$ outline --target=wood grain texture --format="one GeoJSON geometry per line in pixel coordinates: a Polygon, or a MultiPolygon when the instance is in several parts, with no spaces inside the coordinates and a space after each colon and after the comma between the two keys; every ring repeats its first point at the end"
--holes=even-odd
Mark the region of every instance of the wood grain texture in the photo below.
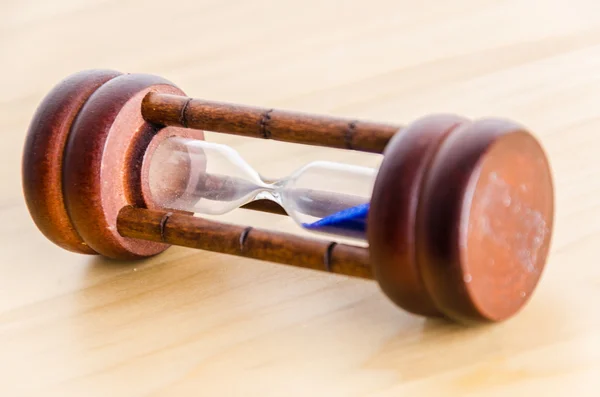
{"type": "Polygon", "coordinates": [[[62,178],[63,170],[63,156],[73,122],[84,104],[94,91],[109,80],[119,75],[118,72],[107,70],[87,70],[70,76],[58,83],[39,105],[31,121],[23,150],[22,173],[23,194],[33,220],[44,235],[59,246],[77,253],[94,254],[94,250],[87,245],[75,229],[65,207],[62,178]]]}
{"type": "Polygon", "coordinates": [[[278,140],[279,141],[353,150],[375,153],[382,153],[389,140],[401,127],[397,125],[341,118],[326,115],[308,114],[270,108],[260,108],[247,105],[224,103],[150,92],[142,103],[142,113],[147,121],[162,125],[170,125],[239,135],[257,138],[278,140]]]}
{"type": "Polygon", "coordinates": [[[124,74],[109,81],[96,90],[85,103],[74,123],[66,146],[63,173],[65,203],[70,217],[77,231],[88,245],[100,254],[113,259],[137,259],[157,254],[167,249],[168,245],[124,239],[116,230],[117,213],[123,206],[131,205],[140,200],[141,192],[133,193],[141,186],[136,181],[140,174],[145,150],[157,132],[157,127],[144,121],[140,112],[140,104],[147,91],[154,90],[183,93],[166,79],[146,74],[124,74]]]}
{"type": "Polygon", "coordinates": [[[533,136],[519,124],[508,120],[490,118],[461,124],[451,131],[440,145],[427,172],[419,201],[416,224],[416,250],[423,280],[433,300],[439,309],[450,317],[465,322],[500,321],[511,317],[522,310],[532,297],[545,269],[547,256],[554,232],[554,199],[553,180],[544,151],[533,136]]]}
{"type": "MultiPolygon", "coordinates": [[[[0,235],[0,391],[3,396],[323,396],[332,397],[445,396],[476,397],[525,396],[597,396],[600,385],[600,316],[596,315],[600,294],[600,206],[599,119],[600,67],[600,14],[597,0],[549,1],[527,0],[463,0],[283,1],[181,0],[168,6],[155,0],[141,1],[8,0],[0,3],[0,104],[3,143],[0,147],[0,210],[4,226],[0,235]],[[26,130],[40,100],[61,78],[90,67],[157,74],[171,80],[193,97],[404,124],[430,113],[445,112],[473,117],[494,116],[517,120],[537,134],[548,151],[555,172],[557,217],[550,259],[540,286],[527,308],[512,320],[498,325],[465,329],[439,321],[426,320],[398,310],[371,282],[231,256],[173,247],[163,254],[143,262],[116,263],[63,251],[47,240],[32,223],[22,198],[20,162],[26,130]]],[[[287,174],[309,161],[323,159],[375,166],[381,160],[375,155],[207,133],[207,140],[229,144],[262,173],[274,178],[287,174]]],[[[296,233],[296,226],[286,217],[241,210],[223,218],[233,223],[296,233]]]]}
{"type": "Polygon", "coordinates": [[[425,117],[410,124],[399,134],[392,139],[386,150],[386,154],[378,173],[372,196],[368,222],[368,238],[375,275],[383,290],[396,304],[412,313],[429,316],[442,315],[430,295],[423,281],[421,268],[417,262],[417,215],[423,182],[428,170],[433,156],[446,136],[459,125],[471,121],[454,115],[436,115],[425,117]]]}
{"type": "Polygon", "coordinates": [[[120,234],[125,237],[158,242],[255,259],[304,268],[361,278],[372,279],[371,268],[369,264],[368,252],[366,248],[332,242],[321,239],[309,238],[278,232],[217,222],[188,215],[161,211],[155,211],[125,206],[120,212],[117,221],[117,227],[120,234]]]}

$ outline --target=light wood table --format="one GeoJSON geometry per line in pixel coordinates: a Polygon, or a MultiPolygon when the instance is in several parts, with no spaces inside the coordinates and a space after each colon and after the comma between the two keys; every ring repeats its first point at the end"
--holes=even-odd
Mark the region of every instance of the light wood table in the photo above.
{"type": "MultiPolygon", "coordinates": [[[[2,127],[0,219],[0,395],[81,396],[467,396],[599,396],[600,384],[600,112],[600,3],[596,0],[373,0],[369,1],[193,0],[164,1],[146,0],[5,0],[0,3],[0,123],[2,127]],[[557,190],[557,220],[551,257],[540,286],[527,307],[510,321],[488,327],[468,328],[411,316],[395,308],[373,283],[267,263],[178,248],[141,263],[119,263],[67,253],[47,242],[30,221],[20,190],[20,154],[28,122],[41,98],[60,79],[79,70],[99,67],[162,75],[194,97],[401,123],[435,112],[452,112],[472,117],[495,116],[511,118],[528,126],[541,140],[552,159],[557,190]]],[[[272,177],[283,176],[310,160],[327,159],[375,166],[381,158],[363,154],[208,134],[208,139],[233,145],[260,171],[272,177]]],[[[296,232],[288,218],[240,210],[225,217],[227,221],[296,232]]]]}

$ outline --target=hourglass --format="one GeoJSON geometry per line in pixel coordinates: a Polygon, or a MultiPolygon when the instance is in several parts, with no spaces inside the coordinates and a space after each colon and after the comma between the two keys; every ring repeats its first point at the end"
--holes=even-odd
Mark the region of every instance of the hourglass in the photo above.
{"type": "Polygon", "coordinates": [[[383,292],[400,307],[419,316],[441,316],[464,323],[502,321],[521,310],[534,292],[546,263],[552,235],[554,212],[554,189],[549,163],[540,142],[521,125],[502,119],[471,120],[450,114],[428,115],[405,126],[268,109],[189,98],[171,82],[155,76],[100,70],[78,72],[59,83],[40,104],[30,125],[23,154],[23,189],[30,214],[42,233],[60,247],[81,254],[100,254],[109,258],[132,260],[159,254],[172,244],[378,281],[383,292]],[[381,154],[380,165],[371,168],[324,160],[308,163],[289,175],[273,181],[259,174],[232,147],[204,140],[203,130],[286,142],[381,154]],[[314,238],[211,220],[239,208],[285,215],[314,238]]]}
{"type": "Polygon", "coordinates": [[[366,223],[370,197],[376,174],[375,169],[325,161],[317,161],[306,165],[287,177],[274,181],[266,181],[229,146],[199,140],[171,137],[162,142],[158,147],[151,161],[148,177],[153,201],[160,207],[202,214],[221,215],[258,200],[269,200],[279,205],[300,226],[311,231],[355,239],[366,240],[366,223]],[[201,172],[173,173],[172,170],[185,168],[190,161],[201,172]],[[165,190],[171,194],[164,196],[165,190]]]}

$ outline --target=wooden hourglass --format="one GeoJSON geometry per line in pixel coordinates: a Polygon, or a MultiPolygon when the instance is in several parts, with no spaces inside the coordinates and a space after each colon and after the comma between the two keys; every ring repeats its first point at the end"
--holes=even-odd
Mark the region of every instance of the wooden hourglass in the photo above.
{"type": "Polygon", "coordinates": [[[156,255],[172,244],[376,280],[385,294],[401,308],[422,316],[443,316],[462,323],[500,321],[511,317],[526,304],[538,283],[547,259],[553,227],[554,207],[553,181],[547,158],[538,141],[519,124],[499,119],[472,120],[452,115],[429,115],[405,126],[319,116],[191,99],[169,81],[155,76],[100,70],[78,72],[59,83],[44,99],[31,122],[23,153],[23,184],[26,201],[33,220],[44,235],[60,247],[80,254],[97,254],[116,259],[134,259],[156,255]],[[289,176],[276,181],[265,181],[230,147],[204,141],[203,130],[382,154],[382,163],[375,169],[325,161],[311,162],[289,176]],[[229,224],[203,218],[202,214],[221,214],[240,207],[289,215],[298,225],[316,233],[314,238],[229,224]],[[328,241],[329,236],[349,237],[350,244],[328,241]],[[350,242],[354,240],[366,241],[368,248],[350,242]]]}

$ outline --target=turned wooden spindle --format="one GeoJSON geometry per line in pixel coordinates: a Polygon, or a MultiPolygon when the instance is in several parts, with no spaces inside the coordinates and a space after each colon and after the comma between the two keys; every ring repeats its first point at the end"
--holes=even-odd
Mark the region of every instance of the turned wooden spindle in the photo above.
{"type": "MultiPolygon", "coordinates": [[[[94,70],[77,73],[60,82],[42,101],[30,125],[23,153],[23,189],[29,211],[40,232],[60,247],[81,254],[98,254],[117,259],[137,259],[159,254],[171,244],[374,280],[396,305],[416,315],[443,316],[464,323],[499,321],[512,317],[525,306],[538,284],[549,254],[554,218],[554,189],[549,162],[539,142],[521,125],[502,119],[471,120],[455,115],[429,115],[404,126],[213,102],[190,98],[170,82],[157,76],[121,73],[108,70],[94,70]],[[366,229],[368,248],[208,220],[188,212],[165,209],[159,203],[177,200],[190,183],[221,184],[206,172],[206,164],[189,156],[175,166],[164,162],[170,182],[157,192],[151,189],[149,175],[153,158],[162,166],[159,147],[173,137],[203,141],[203,130],[383,154],[370,197],[366,229]]],[[[244,204],[244,208],[283,214],[282,208],[272,201],[260,200],[244,204]]],[[[306,199],[328,202],[327,192],[306,191],[306,199]]],[[[331,209],[312,207],[315,216],[326,215],[331,209]]],[[[337,196],[330,201],[352,202],[353,198],[337,196]]]]}
{"type": "Polygon", "coordinates": [[[389,140],[401,127],[396,125],[300,113],[275,109],[263,108],[195,99],[182,96],[151,92],[143,99],[141,112],[145,120],[159,125],[183,127],[288,142],[377,153],[382,153],[389,140]]]}
{"type": "Polygon", "coordinates": [[[362,247],[298,236],[293,234],[276,232],[235,225],[226,224],[196,217],[163,211],[155,211],[125,206],[120,212],[117,221],[118,232],[123,236],[222,253],[338,274],[369,279],[373,278],[368,258],[368,251],[362,247]]]}

